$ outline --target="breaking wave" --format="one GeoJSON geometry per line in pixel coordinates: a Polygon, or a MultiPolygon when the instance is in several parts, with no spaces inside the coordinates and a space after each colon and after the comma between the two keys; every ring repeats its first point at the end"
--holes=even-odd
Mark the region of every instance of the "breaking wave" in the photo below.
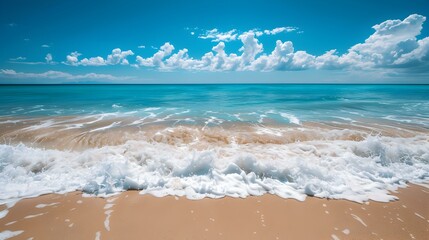
{"type": "Polygon", "coordinates": [[[429,135],[422,133],[407,137],[375,135],[355,130],[354,137],[350,137],[350,131],[318,129],[318,136],[314,130],[314,138],[309,137],[280,142],[251,140],[253,136],[273,136],[269,139],[281,139],[289,134],[288,130],[274,132],[269,128],[255,128],[253,133],[246,136],[247,141],[241,142],[230,130],[211,139],[208,133],[202,135],[191,128],[186,131],[184,127],[168,128],[154,131],[150,138],[130,139],[114,144],[97,147],[89,146],[76,150],[72,149],[46,148],[28,143],[12,143],[0,145],[0,202],[5,202],[9,199],[30,197],[48,193],[62,193],[79,190],[92,195],[104,196],[131,189],[158,196],[172,195],[185,196],[190,199],[230,197],[246,197],[251,195],[274,194],[284,198],[292,198],[303,201],[307,196],[338,199],[346,199],[358,202],[370,200],[381,201],[390,201],[396,198],[388,193],[410,182],[419,183],[429,181],[429,135]],[[174,131],[182,132],[175,138],[174,131]]]}

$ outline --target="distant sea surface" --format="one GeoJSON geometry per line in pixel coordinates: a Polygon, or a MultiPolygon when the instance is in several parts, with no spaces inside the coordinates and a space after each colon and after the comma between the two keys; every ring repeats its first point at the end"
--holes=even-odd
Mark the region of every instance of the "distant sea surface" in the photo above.
{"type": "Polygon", "coordinates": [[[241,85],[0,85],[0,203],[52,192],[66,192],[78,190],[94,195],[107,195],[131,189],[158,196],[177,195],[195,199],[206,197],[216,198],[225,196],[240,197],[270,193],[283,197],[304,200],[306,196],[347,199],[359,202],[368,200],[389,201],[395,199],[388,192],[409,183],[427,184],[429,177],[429,85],[344,85],[245,84],[241,85]]]}

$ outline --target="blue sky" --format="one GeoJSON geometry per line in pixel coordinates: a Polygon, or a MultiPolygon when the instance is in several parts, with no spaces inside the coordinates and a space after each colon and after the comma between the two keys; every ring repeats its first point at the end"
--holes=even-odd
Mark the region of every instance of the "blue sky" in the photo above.
{"type": "Polygon", "coordinates": [[[77,82],[152,83],[231,83],[252,82],[265,83],[307,83],[311,82],[334,83],[429,83],[429,27],[425,20],[429,12],[429,2],[425,0],[401,1],[284,1],[172,1],[42,1],[2,0],[0,4],[0,83],[54,83],[77,82]]]}

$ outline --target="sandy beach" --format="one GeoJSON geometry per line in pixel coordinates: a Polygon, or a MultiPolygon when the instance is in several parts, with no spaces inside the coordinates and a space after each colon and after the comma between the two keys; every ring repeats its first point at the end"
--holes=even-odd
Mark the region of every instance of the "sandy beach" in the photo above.
{"type": "Polygon", "coordinates": [[[386,203],[370,201],[361,204],[344,200],[332,200],[309,197],[303,202],[291,199],[285,199],[268,194],[243,199],[226,197],[219,199],[189,200],[183,197],[168,196],[159,198],[149,195],[141,195],[136,191],[127,191],[109,198],[85,197],[79,192],[64,194],[50,194],[22,200],[9,209],[6,205],[0,207],[3,216],[0,220],[0,237],[17,235],[10,239],[429,239],[429,189],[420,186],[412,185],[391,194],[399,197],[397,201],[386,203]]]}
{"type": "Polygon", "coordinates": [[[250,240],[429,240],[429,0],[403,1],[280,1],[209,0],[103,1],[0,0],[0,137],[0,240],[198,240],[211,239],[250,240]]]}

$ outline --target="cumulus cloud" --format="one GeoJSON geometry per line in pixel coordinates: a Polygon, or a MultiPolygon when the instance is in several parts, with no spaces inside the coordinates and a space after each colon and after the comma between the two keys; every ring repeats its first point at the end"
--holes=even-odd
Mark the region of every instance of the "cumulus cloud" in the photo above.
{"type": "Polygon", "coordinates": [[[98,56],[96,57],[84,58],[77,63],[77,65],[90,66],[102,66],[107,65],[106,61],[102,57],[98,56]]]}
{"type": "MultiPolygon", "coordinates": [[[[316,69],[343,69],[372,70],[382,68],[387,69],[416,67],[429,65],[429,38],[417,39],[420,34],[423,27],[426,17],[417,14],[413,14],[402,20],[388,20],[373,26],[374,33],[367,38],[363,43],[359,43],[349,48],[347,52],[343,54],[339,54],[335,49],[328,51],[322,55],[316,56],[301,50],[296,51],[293,46],[293,43],[289,41],[283,42],[277,39],[275,49],[268,55],[263,52],[263,45],[258,41],[257,37],[264,34],[271,35],[286,31],[296,31],[298,28],[287,27],[261,31],[252,30],[241,34],[237,38],[242,41],[243,45],[239,50],[243,53],[239,56],[222,52],[215,55],[207,54],[202,58],[208,61],[217,62],[217,66],[226,66],[218,63],[223,62],[228,62],[233,59],[240,62],[239,66],[233,70],[267,71],[280,70],[278,71],[316,69]]],[[[221,68],[212,66],[211,68],[204,68],[202,69],[231,70],[231,68],[221,68]]],[[[222,45],[222,50],[226,47],[222,45]]],[[[215,48],[213,50],[217,52],[215,48]]]]}
{"type": "Polygon", "coordinates": [[[145,47],[145,45],[139,45],[138,48],[140,49],[144,49],[145,47]]]}
{"type": "Polygon", "coordinates": [[[127,65],[129,64],[128,60],[126,58],[129,56],[131,56],[135,54],[130,50],[125,51],[121,51],[121,49],[117,48],[112,50],[112,54],[108,55],[106,62],[106,64],[110,65],[114,65],[118,64],[127,65]]]}
{"type": "Polygon", "coordinates": [[[50,48],[50,46],[46,44],[41,45],[42,48],[50,48]]]}
{"type": "Polygon", "coordinates": [[[416,63],[418,64],[419,62],[421,63],[423,62],[428,63],[429,61],[429,37],[417,41],[417,47],[416,47],[411,51],[407,53],[403,54],[393,62],[394,64],[399,66],[416,63]]]}
{"type": "Polygon", "coordinates": [[[48,79],[64,79],[71,80],[90,79],[113,80],[122,80],[131,79],[131,77],[114,76],[107,74],[100,74],[94,73],[80,74],[76,75],[65,72],[57,71],[48,71],[41,73],[18,72],[14,70],[10,69],[0,69],[0,76],[12,78],[25,78],[48,79]]]}
{"type": "Polygon", "coordinates": [[[78,65],[79,62],[78,57],[83,54],[76,51],[73,52],[66,56],[66,62],[64,63],[75,66],[78,65]]]}
{"type": "Polygon", "coordinates": [[[418,41],[416,37],[421,33],[426,17],[417,14],[413,14],[402,20],[388,20],[373,26],[375,32],[364,41],[366,42],[357,44],[351,47],[346,54],[341,55],[338,60],[339,65],[362,69],[375,68],[392,67],[415,59],[409,58],[411,57],[419,55],[419,61],[425,57],[421,55],[427,54],[427,48],[425,53],[425,43],[427,38],[418,41]],[[419,54],[415,55],[418,51],[419,54]]]}
{"type": "Polygon", "coordinates": [[[277,41],[274,51],[269,55],[263,55],[253,61],[246,69],[255,71],[260,70],[266,71],[277,70],[302,70],[311,68],[316,69],[341,69],[372,70],[381,68],[390,69],[394,68],[415,66],[421,64],[427,64],[428,60],[429,42],[429,37],[427,37],[417,41],[417,37],[421,32],[424,23],[426,19],[424,16],[413,14],[402,20],[388,20],[373,26],[374,33],[367,38],[364,43],[359,43],[353,46],[344,54],[340,54],[334,49],[318,56],[312,55],[304,51],[295,51],[292,42],[287,42],[277,41]]]}
{"type": "MultiPolygon", "coordinates": [[[[159,48],[153,56],[145,58],[141,56],[136,56],[136,63],[130,66],[152,67],[161,70],[171,70],[176,69],[202,71],[292,71],[310,69],[339,69],[362,70],[373,70],[384,69],[384,72],[415,68],[428,72],[424,66],[429,66],[429,37],[419,39],[426,17],[417,14],[413,14],[402,20],[387,20],[372,27],[374,31],[364,42],[353,45],[344,53],[340,53],[335,49],[331,49],[320,55],[313,55],[303,50],[295,49],[291,41],[277,40],[274,48],[266,47],[257,39],[263,35],[275,35],[280,33],[298,31],[296,27],[280,27],[272,29],[260,30],[255,29],[240,33],[235,29],[225,32],[221,32],[217,29],[208,30],[198,38],[210,40],[217,43],[211,50],[199,58],[193,58],[189,56],[189,50],[184,48],[174,52],[175,48],[171,43],[167,42],[159,48]],[[239,40],[242,45],[237,53],[227,53],[225,49],[228,41],[239,40]]],[[[96,66],[101,65],[128,64],[127,57],[134,54],[130,51],[123,51],[115,48],[106,60],[100,57],[79,60],[80,53],[74,52],[67,56],[67,64],[74,65],[89,65],[96,66]]]]}
{"type": "Polygon", "coordinates": [[[250,63],[254,61],[256,56],[263,51],[263,45],[259,42],[257,38],[255,38],[255,33],[252,31],[248,31],[250,32],[246,32],[239,36],[239,39],[243,42],[243,46],[238,50],[244,53],[241,56],[242,62],[242,66],[248,65],[250,63]]]}
{"type": "Polygon", "coordinates": [[[153,67],[160,67],[160,68],[164,67],[164,64],[163,59],[171,54],[175,47],[168,42],[163,45],[160,48],[153,56],[148,58],[144,58],[140,56],[135,57],[137,62],[139,66],[153,67]]]}
{"type": "Polygon", "coordinates": [[[128,56],[131,56],[135,54],[130,50],[124,51],[118,48],[114,48],[116,49],[113,49],[111,54],[109,54],[105,60],[103,57],[98,56],[96,57],[84,58],[81,60],[78,59],[82,54],[75,51],[66,56],[66,60],[65,64],[76,66],[80,65],[87,66],[96,66],[115,65],[119,64],[124,65],[128,65],[129,63],[127,59],[128,56]]]}
{"type": "Polygon", "coordinates": [[[208,30],[203,34],[199,35],[198,38],[203,39],[209,39],[213,42],[218,42],[222,41],[227,42],[236,40],[238,35],[236,29],[233,29],[229,31],[225,32],[219,32],[219,30],[215,28],[214,29],[208,30]]]}

